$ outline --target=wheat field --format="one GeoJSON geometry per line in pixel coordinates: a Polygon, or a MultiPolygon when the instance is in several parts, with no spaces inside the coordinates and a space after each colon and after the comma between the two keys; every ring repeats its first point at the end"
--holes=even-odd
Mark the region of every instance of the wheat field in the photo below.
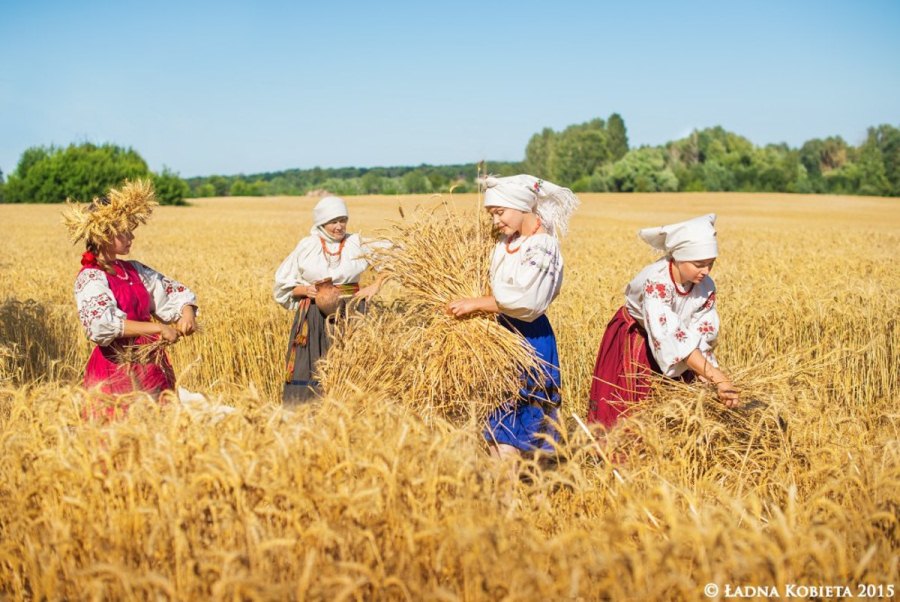
{"type": "MultiPolygon", "coordinates": [[[[562,365],[565,430],[558,464],[524,462],[514,471],[487,458],[477,424],[459,426],[430,419],[364,390],[289,412],[279,406],[280,377],[291,315],[271,300],[272,275],[280,262],[308,230],[313,198],[233,198],[196,200],[186,208],[161,207],[137,232],[132,256],[191,287],[199,297],[202,332],[175,345],[171,353],[180,384],[236,411],[227,415],[173,402],[161,406],[139,397],[126,417],[106,425],[81,419],[87,395],[77,387],[91,347],[80,330],[71,290],[82,249],[68,244],[57,206],[0,206],[0,223],[7,238],[0,258],[0,599],[275,600],[580,600],[719,599],[755,588],[774,588],[781,596],[894,598],[900,585],[900,369],[900,203],[895,199],[785,195],[708,193],[667,195],[584,195],[564,244],[565,282],[548,315],[557,333],[562,365]],[[577,423],[586,413],[591,374],[602,330],[622,300],[624,284],[654,256],[636,237],[636,229],[708,213],[717,212],[721,255],[713,271],[723,326],[717,355],[753,407],[727,412],[705,388],[660,384],[644,410],[611,435],[604,448],[577,423]]],[[[350,197],[350,230],[373,236],[427,197],[350,197]]],[[[474,195],[459,195],[450,202],[469,209],[478,202],[474,195]]],[[[402,298],[402,291],[388,284],[384,298],[402,298]]]]}

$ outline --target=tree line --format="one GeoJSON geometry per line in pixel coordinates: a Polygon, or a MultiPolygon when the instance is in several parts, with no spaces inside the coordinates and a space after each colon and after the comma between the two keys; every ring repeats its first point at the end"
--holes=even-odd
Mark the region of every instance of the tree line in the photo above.
{"type": "MultiPolygon", "coordinates": [[[[414,194],[438,192],[446,192],[452,188],[456,192],[470,192],[475,190],[477,163],[436,166],[429,165],[362,168],[357,167],[296,169],[248,175],[218,175],[190,178],[186,180],[194,197],[298,195],[319,191],[326,191],[336,195],[395,194],[414,194]]],[[[514,173],[521,169],[521,162],[491,162],[489,166],[494,171],[505,173],[514,173]]]]}
{"type": "MultiPolygon", "coordinates": [[[[523,162],[489,162],[490,172],[505,176],[524,171],[572,188],[577,192],[652,192],[705,191],[776,192],[900,196],[900,129],[889,124],[869,128],[864,142],[855,147],[838,136],[809,140],[797,149],[784,144],[755,145],[746,138],[719,127],[696,130],[684,138],[661,145],[630,148],[624,119],[615,113],[605,120],[600,118],[555,131],[548,127],[530,137],[523,162]]],[[[305,194],[319,190],[342,195],[446,192],[452,187],[457,193],[476,190],[476,163],[458,165],[378,168],[298,169],[250,175],[212,176],[187,179],[193,196],[252,196],[305,194]]]]}
{"type": "Polygon", "coordinates": [[[747,192],[776,192],[900,196],[900,129],[887,124],[869,128],[865,140],[858,146],[852,146],[838,136],[809,140],[799,148],[792,148],[785,144],[753,145],[748,139],[719,127],[696,130],[684,138],[661,145],[629,149],[623,119],[614,113],[606,122],[600,119],[568,127],[558,133],[548,128],[532,136],[526,148],[524,170],[571,187],[575,191],[610,192],[734,191],[747,192]]]}
{"type": "MultiPolygon", "coordinates": [[[[746,138],[719,127],[696,130],[684,138],[656,146],[630,148],[624,119],[614,112],[608,119],[596,119],[555,131],[548,127],[530,137],[523,162],[489,162],[486,169],[500,176],[526,172],[570,187],[577,192],[652,192],[703,191],[776,192],[900,196],[900,128],[886,124],[868,128],[865,139],[855,147],[839,136],[809,140],[797,149],[784,144],[755,145],[746,138]]],[[[0,170],[0,203],[61,202],[67,198],[88,201],[126,178],[151,177],[163,204],[179,204],[189,197],[300,195],[325,191],[337,195],[386,194],[415,194],[453,191],[466,192],[475,191],[478,164],[399,166],[393,167],[292,169],[248,175],[215,175],[183,179],[169,169],[153,174],[141,156],[131,148],[86,143],[64,147],[35,147],[27,149],[6,181],[0,170]]]]}

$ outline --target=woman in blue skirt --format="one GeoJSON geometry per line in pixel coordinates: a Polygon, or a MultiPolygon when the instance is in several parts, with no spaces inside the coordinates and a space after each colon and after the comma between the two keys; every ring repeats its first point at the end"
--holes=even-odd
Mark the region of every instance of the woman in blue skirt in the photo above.
{"type": "Polygon", "coordinates": [[[490,415],[485,433],[493,454],[500,457],[537,451],[551,451],[558,434],[554,426],[561,401],[559,359],[555,334],[545,313],[562,288],[563,262],[558,237],[565,234],[569,218],[579,201],[572,191],[529,175],[519,175],[502,178],[488,177],[482,181],[485,191],[484,204],[491,216],[495,228],[502,236],[493,251],[490,270],[492,296],[453,300],[447,308],[457,319],[475,312],[501,313],[500,323],[521,334],[534,349],[542,363],[537,373],[523,374],[523,385],[517,396],[505,402],[490,415]]]}

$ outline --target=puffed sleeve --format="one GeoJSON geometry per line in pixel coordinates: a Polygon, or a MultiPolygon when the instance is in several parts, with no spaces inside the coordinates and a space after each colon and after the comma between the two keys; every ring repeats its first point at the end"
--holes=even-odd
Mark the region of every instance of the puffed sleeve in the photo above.
{"type": "Polygon", "coordinates": [[[145,287],[150,295],[152,304],[151,311],[162,321],[166,323],[174,322],[180,318],[183,307],[187,305],[197,306],[196,296],[192,291],[182,284],[163,275],[149,267],[137,261],[131,261],[132,265],[136,268],[145,287]]]}
{"type": "Polygon", "coordinates": [[[99,269],[88,268],[81,271],[75,281],[74,292],[80,320],[87,338],[98,345],[103,346],[109,345],[117,338],[121,337],[124,331],[126,313],[117,307],[117,303],[108,283],[105,273],[99,269]]]}
{"type": "Polygon", "coordinates": [[[522,250],[525,254],[520,264],[516,265],[513,273],[504,273],[504,266],[500,267],[492,280],[493,295],[502,314],[531,323],[544,314],[553,300],[559,292],[562,275],[562,263],[558,243],[548,237],[544,241],[537,242],[522,250]]]}
{"type": "Polygon", "coordinates": [[[307,285],[312,284],[303,279],[304,268],[303,263],[315,248],[310,241],[310,236],[301,240],[295,248],[284,260],[276,271],[274,280],[273,295],[275,301],[287,309],[292,310],[297,309],[298,301],[293,298],[292,291],[297,285],[307,285]]]}
{"type": "Polygon", "coordinates": [[[377,273],[384,269],[380,266],[372,266],[369,262],[369,258],[373,255],[378,256],[379,253],[383,253],[397,247],[393,242],[385,238],[379,238],[377,239],[369,239],[361,240],[360,247],[361,249],[359,258],[366,262],[368,266],[372,267],[377,273]]]}
{"type": "Polygon", "coordinates": [[[670,284],[647,279],[641,306],[643,320],[649,339],[651,351],[663,374],[669,377],[678,377],[688,368],[683,361],[701,344],[701,337],[697,330],[687,327],[670,307],[674,293],[674,287],[670,284]]]}
{"type": "Polygon", "coordinates": [[[720,322],[716,306],[716,291],[714,285],[711,290],[707,292],[706,298],[701,308],[692,316],[690,328],[700,336],[699,349],[703,355],[713,366],[718,367],[718,363],[713,352],[716,346],[720,327],[720,322]]]}

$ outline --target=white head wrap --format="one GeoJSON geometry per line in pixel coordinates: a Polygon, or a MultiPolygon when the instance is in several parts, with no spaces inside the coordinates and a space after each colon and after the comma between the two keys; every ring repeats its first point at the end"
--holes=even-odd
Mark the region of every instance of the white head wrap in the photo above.
{"type": "Polygon", "coordinates": [[[321,199],[315,206],[313,210],[313,225],[310,231],[310,235],[314,235],[322,236],[331,241],[336,242],[340,239],[335,239],[326,232],[322,226],[332,220],[341,217],[348,217],[348,211],[345,201],[339,197],[333,196],[328,196],[321,199]]]}
{"type": "Polygon", "coordinates": [[[514,175],[516,176],[502,177],[487,176],[480,180],[484,190],[484,207],[503,207],[515,209],[526,213],[533,212],[537,215],[548,232],[558,237],[566,233],[570,216],[579,205],[579,199],[571,190],[526,174],[514,175]]]}
{"type": "Polygon", "coordinates": [[[716,214],[709,214],[686,221],[654,228],[646,228],[639,231],[639,237],[651,246],[666,253],[676,260],[681,261],[686,261],[712,259],[718,257],[718,249],[715,226],[716,214]]]}
{"type": "Polygon", "coordinates": [[[336,218],[349,216],[346,204],[344,200],[335,196],[328,196],[321,199],[316,205],[313,210],[313,225],[317,227],[323,225],[336,218]]]}

